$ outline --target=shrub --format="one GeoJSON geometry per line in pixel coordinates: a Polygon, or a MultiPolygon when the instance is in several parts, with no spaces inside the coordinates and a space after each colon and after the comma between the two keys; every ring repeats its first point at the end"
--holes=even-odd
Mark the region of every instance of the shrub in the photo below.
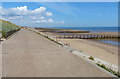
{"type": "Polygon", "coordinates": [[[90,56],[89,59],[93,61],[94,61],[94,57],[90,56]]]}

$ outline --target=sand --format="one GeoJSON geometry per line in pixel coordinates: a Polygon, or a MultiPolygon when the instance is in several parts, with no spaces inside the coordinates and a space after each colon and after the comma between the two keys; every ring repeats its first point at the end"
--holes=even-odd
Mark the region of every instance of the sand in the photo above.
{"type": "Polygon", "coordinates": [[[70,45],[70,47],[75,48],[73,49],[78,50],[84,52],[88,55],[99,58],[105,61],[115,65],[118,65],[118,47],[116,46],[105,44],[92,41],[85,39],[87,40],[81,39],[60,39],[60,43],[61,41],[62,43],[70,45]]]}
{"type": "MultiPolygon", "coordinates": [[[[86,39],[87,40],[83,39],[60,39],[60,43],[61,42],[65,44],[68,44],[70,47],[75,49],[76,50],[84,52],[88,55],[96,57],[101,59],[109,63],[116,65],[118,65],[118,46],[108,44],[102,43],[97,42],[86,39]]],[[[58,34],[54,33],[44,32],[44,34],[51,36],[61,36],[58,34]]],[[[115,33],[104,32],[100,34],[109,34],[107,33],[112,34],[117,34],[115,33]]]]}

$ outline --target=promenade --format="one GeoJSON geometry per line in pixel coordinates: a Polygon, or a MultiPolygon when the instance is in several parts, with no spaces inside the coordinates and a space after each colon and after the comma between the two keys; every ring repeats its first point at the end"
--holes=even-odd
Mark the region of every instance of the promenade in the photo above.
{"type": "Polygon", "coordinates": [[[111,77],[111,75],[102,70],[90,63],[75,55],[71,53],[62,47],[59,46],[53,42],[33,32],[26,29],[21,29],[21,30],[8,39],[2,42],[2,61],[3,59],[2,66],[2,76],[5,77],[111,77]]]}

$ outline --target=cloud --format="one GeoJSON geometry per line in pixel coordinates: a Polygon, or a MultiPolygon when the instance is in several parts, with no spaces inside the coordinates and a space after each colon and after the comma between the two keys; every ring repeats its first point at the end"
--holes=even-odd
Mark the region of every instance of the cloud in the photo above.
{"type": "Polygon", "coordinates": [[[3,10],[5,9],[2,7],[0,7],[0,15],[3,15],[4,14],[3,10]]]}
{"type": "Polygon", "coordinates": [[[13,17],[9,17],[8,19],[10,20],[15,19],[17,18],[13,17]]]}
{"type": "Polygon", "coordinates": [[[47,12],[46,14],[47,16],[51,16],[54,15],[50,12],[47,12]]]}
{"type": "Polygon", "coordinates": [[[48,23],[49,22],[51,23],[55,21],[52,19],[48,19],[48,23]]]}
{"type": "Polygon", "coordinates": [[[41,18],[40,16],[40,19],[44,19],[46,18],[42,16],[41,18]]]}
{"type": "Polygon", "coordinates": [[[3,15],[1,16],[7,19],[12,20],[19,19],[19,16],[21,16],[25,19],[27,19],[32,20],[33,18],[33,20],[36,19],[45,19],[45,17],[52,16],[53,14],[52,13],[47,11],[46,8],[47,7],[40,7],[33,10],[29,10],[27,6],[22,6],[18,7],[10,8],[6,9],[2,7],[0,7],[0,15],[3,15]]]}
{"type": "Polygon", "coordinates": [[[27,8],[27,6],[23,6],[23,7],[10,8],[8,9],[2,8],[2,15],[5,16],[15,16],[28,15],[29,11],[27,8]]]}
{"type": "Polygon", "coordinates": [[[13,17],[9,17],[5,19],[13,20],[22,19],[24,17],[20,16],[15,16],[13,17]]]}
{"type": "Polygon", "coordinates": [[[57,23],[61,24],[65,22],[63,21],[57,21],[53,19],[54,16],[52,12],[48,11],[46,7],[41,7],[31,10],[26,6],[18,6],[20,7],[6,8],[0,7],[0,15],[2,15],[2,17],[0,17],[1,19],[4,18],[4,20],[10,21],[16,24],[17,24],[25,26],[34,25],[35,26],[37,24],[45,24],[43,26],[46,24],[51,24],[49,25],[55,24],[59,24],[57,23]]]}
{"type": "Polygon", "coordinates": [[[34,14],[34,13],[37,14],[35,13],[40,13],[46,10],[46,8],[45,7],[42,7],[38,8],[30,12],[34,14]]]}
{"type": "Polygon", "coordinates": [[[46,23],[48,21],[46,20],[39,20],[41,21],[38,20],[36,21],[31,21],[34,23],[46,23]]]}
{"type": "Polygon", "coordinates": [[[26,11],[28,10],[27,7],[27,6],[20,6],[22,7],[12,8],[14,10],[26,11]]]}
{"type": "Polygon", "coordinates": [[[26,6],[22,6],[18,7],[12,8],[7,9],[1,8],[0,9],[2,9],[2,13],[5,13],[1,15],[10,16],[17,16],[26,15],[27,16],[34,15],[38,14],[36,15],[42,15],[47,13],[45,10],[47,9],[44,7],[40,7],[33,10],[28,10],[28,7],[26,6]]]}
{"type": "Polygon", "coordinates": [[[34,23],[53,23],[55,21],[52,19],[44,19],[46,20],[41,20],[31,21],[34,23]]]}
{"type": "Polygon", "coordinates": [[[34,20],[39,19],[44,19],[46,18],[42,16],[40,17],[36,16],[32,16],[30,17],[34,20]]]}

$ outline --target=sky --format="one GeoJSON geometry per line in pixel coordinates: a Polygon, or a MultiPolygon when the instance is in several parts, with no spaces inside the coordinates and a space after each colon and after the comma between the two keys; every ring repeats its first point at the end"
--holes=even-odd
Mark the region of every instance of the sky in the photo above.
{"type": "Polygon", "coordinates": [[[47,2],[119,2],[120,0],[2,0],[2,2],[44,2],[42,1],[47,2]]]}
{"type": "Polygon", "coordinates": [[[118,26],[118,3],[116,2],[3,2],[1,7],[0,8],[1,13],[2,17],[0,17],[2,19],[9,21],[18,25],[32,27],[114,27],[118,26]]]}

